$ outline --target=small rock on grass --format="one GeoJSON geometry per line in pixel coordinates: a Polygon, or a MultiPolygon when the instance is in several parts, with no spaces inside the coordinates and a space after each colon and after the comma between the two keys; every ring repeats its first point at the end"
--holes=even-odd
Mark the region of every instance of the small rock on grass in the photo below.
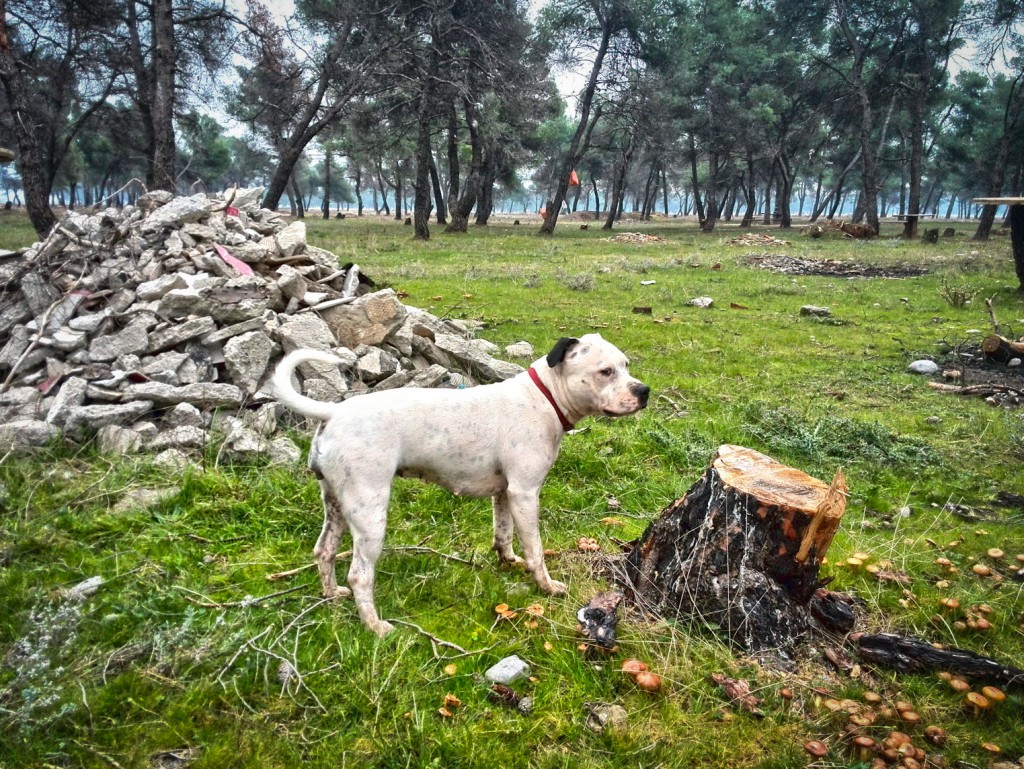
{"type": "Polygon", "coordinates": [[[113,509],[113,513],[122,513],[150,508],[176,496],[180,493],[180,487],[166,487],[164,488],[142,488],[129,491],[118,500],[113,509]]]}
{"type": "Polygon", "coordinates": [[[628,720],[627,712],[624,707],[614,704],[596,704],[591,706],[586,722],[587,727],[596,733],[611,732],[620,732],[625,730],[628,720]]]}
{"type": "Polygon", "coordinates": [[[925,359],[912,362],[908,367],[908,372],[923,375],[933,375],[939,373],[940,367],[933,361],[925,359]]]}
{"type": "Polygon", "coordinates": [[[515,654],[501,660],[485,672],[485,678],[492,683],[508,685],[514,682],[528,677],[531,672],[530,666],[515,654]]]}

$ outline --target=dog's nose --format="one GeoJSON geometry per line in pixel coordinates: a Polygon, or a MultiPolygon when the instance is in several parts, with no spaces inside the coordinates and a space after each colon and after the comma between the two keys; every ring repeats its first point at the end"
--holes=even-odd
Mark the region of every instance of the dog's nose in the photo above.
{"type": "Polygon", "coordinates": [[[644,384],[640,383],[633,386],[633,392],[640,404],[641,409],[647,406],[651,388],[644,384]]]}

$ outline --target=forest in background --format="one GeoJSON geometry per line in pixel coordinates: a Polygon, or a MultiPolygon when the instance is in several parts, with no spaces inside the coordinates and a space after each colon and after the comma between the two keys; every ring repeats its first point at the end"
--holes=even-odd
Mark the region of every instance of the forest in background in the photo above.
{"type": "Polygon", "coordinates": [[[918,214],[962,218],[980,215],[976,238],[987,238],[998,209],[971,205],[972,196],[1021,195],[1024,166],[1024,6],[1019,0],[552,0],[541,5],[515,0],[345,1],[297,0],[288,17],[274,3],[251,0],[238,5],[205,0],[0,0],[0,144],[15,151],[16,163],[0,168],[5,198],[24,203],[40,236],[56,222],[54,207],[128,202],[144,188],[184,192],[261,185],[269,208],[287,205],[299,217],[314,200],[325,218],[340,205],[413,220],[416,238],[429,238],[432,224],[457,233],[501,210],[547,210],[540,232],[550,233],[565,210],[589,210],[610,228],[621,212],[696,216],[707,233],[721,220],[791,226],[794,216],[815,219],[845,214],[877,230],[880,216],[907,216],[905,236],[913,237],[918,214]],[[575,72],[581,85],[570,106],[560,97],[556,76],[575,72]]]}

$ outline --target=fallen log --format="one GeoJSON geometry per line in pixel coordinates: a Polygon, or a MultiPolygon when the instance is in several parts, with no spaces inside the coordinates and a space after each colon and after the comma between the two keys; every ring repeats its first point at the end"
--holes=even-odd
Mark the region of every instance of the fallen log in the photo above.
{"type": "Polygon", "coordinates": [[[997,334],[992,334],[984,338],[981,345],[981,349],[987,359],[1000,363],[1008,363],[1011,359],[1024,357],[1024,342],[1011,341],[997,334]]]}
{"type": "Polygon", "coordinates": [[[1007,688],[1024,688],[1024,670],[1000,662],[971,651],[954,647],[938,648],[923,640],[894,634],[860,634],[855,640],[860,657],[866,661],[905,673],[945,671],[977,680],[1001,684],[1007,688]]]}
{"type": "Polygon", "coordinates": [[[680,618],[697,617],[726,631],[735,645],[753,651],[775,649],[787,655],[811,627],[844,634],[852,625],[852,612],[827,591],[820,591],[819,568],[844,514],[846,485],[840,471],[829,485],[746,447],[722,445],[704,476],[649,525],[626,559],[625,586],[627,597],[647,609],[680,618]]]}

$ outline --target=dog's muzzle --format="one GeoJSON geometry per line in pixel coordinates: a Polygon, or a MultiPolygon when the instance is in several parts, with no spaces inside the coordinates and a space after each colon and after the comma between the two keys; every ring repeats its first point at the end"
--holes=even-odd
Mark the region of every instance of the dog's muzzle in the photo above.
{"type": "Polygon", "coordinates": [[[631,386],[630,391],[636,397],[639,404],[639,408],[643,409],[647,406],[651,389],[648,385],[638,383],[631,386]]]}

